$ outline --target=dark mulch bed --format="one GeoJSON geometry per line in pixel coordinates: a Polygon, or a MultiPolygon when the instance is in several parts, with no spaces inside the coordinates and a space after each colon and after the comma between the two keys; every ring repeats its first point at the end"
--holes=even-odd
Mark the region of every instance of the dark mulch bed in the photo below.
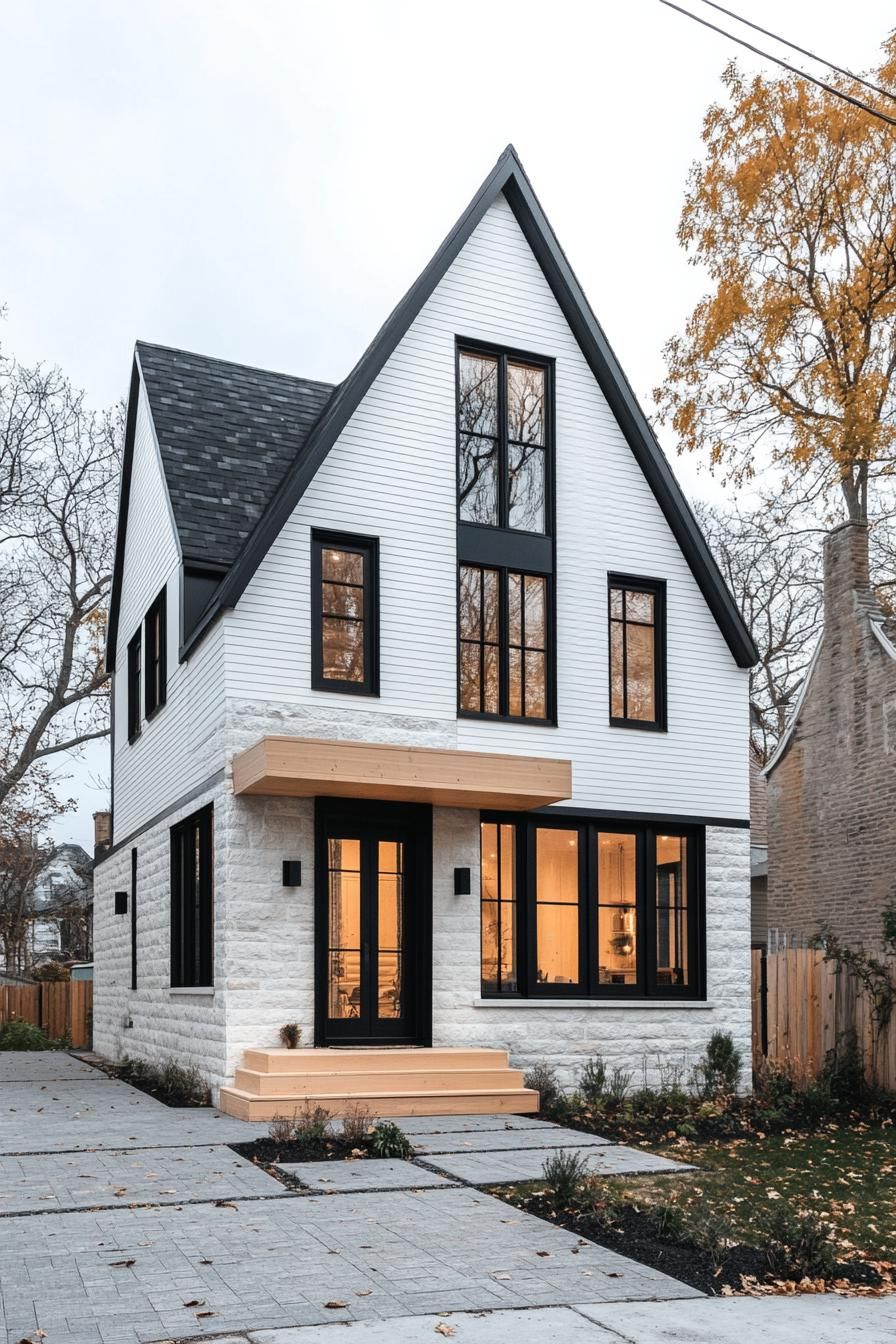
{"type": "Polygon", "coordinates": [[[281,1141],[265,1138],[227,1145],[238,1155],[266,1169],[280,1163],[342,1160],[369,1156],[366,1148],[354,1146],[339,1135],[330,1134],[321,1140],[309,1142],[300,1142],[293,1140],[281,1141]]]}
{"type": "Polygon", "coordinates": [[[202,1108],[211,1106],[211,1095],[207,1088],[191,1079],[174,1076],[162,1066],[149,1065],[142,1061],[128,1060],[116,1063],[91,1054],[87,1061],[111,1078],[123,1081],[167,1106],[174,1108],[202,1108]]]}
{"type": "MultiPolygon", "coordinates": [[[[726,1285],[736,1292],[743,1292],[742,1278],[751,1278],[760,1283],[773,1281],[765,1255],[760,1249],[741,1244],[728,1248],[716,1259],[703,1249],[688,1241],[669,1241],[660,1237],[652,1218],[644,1212],[629,1206],[615,1210],[610,1223],[586,1208],[558,1208],[548,1197],[538,1194],[520,1198],[511,1190],[495,1191],[519,1208],[673,1277],[709,1295],[720,1295],[726,1285]]],[[[832,1279],[855,1285],[877,1286],[882,1282],[880,1274],[869,1265],[852,1262],[841,1263],[832,1279]]]]}

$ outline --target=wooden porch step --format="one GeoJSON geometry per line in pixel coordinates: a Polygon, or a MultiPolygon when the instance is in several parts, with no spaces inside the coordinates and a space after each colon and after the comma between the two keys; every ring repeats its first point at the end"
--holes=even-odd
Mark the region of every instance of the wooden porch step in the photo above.
{"type": "Polygon", "coordinates": [[[249,1068],[237,1068],[234,1081],[235,1089],[254,1096],[269,1097],[303,1097],[323,1093],[362,1097],[380,1093],[397,1094],[407,1091],[415,1094],[462,1091],[475,1092],[518,1090],[523,1087],[523,1072],[500,1063],[493,1067],[440,1067],[439,1060],[431,1060],[429,1068],[392,1068],[388,1066],[332,1070],[282,1073],[265,1072],[249,1068]]]}
{"type": "Polygon", "coordinates": [[[281,1047],[245,1050],[243,1064],[246,1069],[264,1073],[281,1074],[318,1072],[323,1073],[370,1072],[375,1069],[394,1070],[428,1070],[434,1068],[468,1069],[508,1067],[508,1056],[505,1050],[485,1048],[464,1049],[451,1047],[337,1048],[304,1048],[289,1050],[281,1047]]]}
{"type": "Polygon", "coordinates": [[[321,1106],[334,1118],[340,1118],[356,1106],[364,1106],[372,1118],[385,1116],[404,1117],[434,1115],[494,1114],[513,1114],[536,1113],[539,1107],[539,1094],[531,1089],[515,1088],[484,1090],[444,1090],[440,1092],[415,1092],[408,1089],[397,1092],[372,1092],[365,1094],[323,1091],[298,1097],[261,1097],[235,1087],[221,1087],[218,1105],[221,1110],[234,1117],[250,1121],[266,1121],[279,1117],[295,1117],[307,1106],[321,1106]]]}

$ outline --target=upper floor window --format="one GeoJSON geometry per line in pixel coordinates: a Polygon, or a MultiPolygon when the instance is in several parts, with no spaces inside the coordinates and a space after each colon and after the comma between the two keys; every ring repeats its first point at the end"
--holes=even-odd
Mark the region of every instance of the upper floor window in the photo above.
{"type": "Polygon", "coordinates": [[[140,735],[142,719],[141,706],[141,640],[142,632],[139,628],[128,644],[127,655],[127,729],[128,739],[131,743],[140,735]]]}
{"type": "Polygon", "coordinates": [[[665,583],[659,580],[647,580],[611,575],[608,580],[609,600],[610,719],[611,725],[662,730],[666,727],[665,612],[665,583]]]}
{"type": "Polygon", "coordinates": [[[461,564],[459,582],[459,709],[466,713],[546,721],[552,714],[552,665],[550,657],[549,577],[479,565],[461,564]]]}
{"type": "Polygon", "coordinates": [[[544,534],[550,530],[549,501],[550,362],[491,350],[460,347],[458,354],[458,503],[459,521],[544,534]]]}
{"type": "Polygon", "coordinates": [[[145,713],[148,720],[165,702],[167,694],[166,591],[164,587],[148,611],[144,621],[145,677],[145,713]]]}
{"type": "Polygon", "coordinates": [[[316,689],[335,690],[374,695],[379,691],[378,645],[378,544],[377,539],[314,531],[312,535],[312,686],[316,689]]]}
{"type": "Polygon", "coordinates": [[[172,828],[170,833],[171,845],[171,987],[211,987],[214,980],[213,954],[214,950],[214,904],[213,807],[209,805],[172,828]]]}

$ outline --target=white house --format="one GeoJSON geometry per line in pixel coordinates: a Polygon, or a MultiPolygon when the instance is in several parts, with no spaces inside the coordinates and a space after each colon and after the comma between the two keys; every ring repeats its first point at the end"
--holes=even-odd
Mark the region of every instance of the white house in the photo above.
{"type": "Polygon", "coordinates": [[[659,1057],[692,1063],[714,1029],[729,1030],[748,1058],[750,907],[747,675],[755,650],[682,493],[510,146],[345,381],[335,387],[143,343],[137,344],[129,401],[108,651],[114,681],[113,847],[95,873],[95,1045],[102,1053],[174,1058],[201,1068],[233,1114],[269,1116],[297,1097],[363,1095],[379,1113],[451,1109],[531,1109],[517,1068],[547,1057],[568,1081],[589,1054],[654,1075],[659,1057]],[[284,1022],[299,1021],[308,1050],[288,1057],[271,1049],[284,1022]]]}

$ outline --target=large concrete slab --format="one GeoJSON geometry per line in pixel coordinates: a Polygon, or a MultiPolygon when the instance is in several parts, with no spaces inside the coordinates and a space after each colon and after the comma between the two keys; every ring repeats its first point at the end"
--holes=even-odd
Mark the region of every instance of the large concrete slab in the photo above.
{"type": "MultiPolygon", "coordinates": [[[[397,1318],[386,1322],[361,1322],[351,1325],[329,1325],[307,1328],[249,1332],[250,1344],[332,1344],[337,1339],[350,1344],[429,1344],[440,1338],[439,1329],[450,1330],[459,1344],[528,1344],[532,1341],[558,1340],[565,1344],[620,1344],[620,1335],[607,1331],[567,1308],[549,1308],[524,1311],[510,1309],[486,1314],[461,1313],[444,1316],[425,1316],[397,1318]]],[[[241,1344],[224,1340],[219,1344],[241,1344]]]]}
{"type": "Polygon", "coordinates": [[[322,1193],[352,1192],[386,1190],[408,1190],[446,1185],[447,1179],[411,1162],[394,1159],[367,1159],[348,1161],[278,1163],[277,1170],[309,1189],[322,1193]]]}
{"type": "Polygon", "coordinates": [[[19,1081],[103,1080],[107,1077],[102,1071],[62,1051],[34,1051],[16,1052],[0,1052],[0,1083],[19,1081]]]}
{"type": "Polygon", "coordinates": [[[471,1311],[694,1295],[686,1286],[471,1189],[447,1188],[427,1191],[282,1198],[208,1204],[0,1218],[0,1277],[9,1339],[17,1340],[44,1329],[49,1344],[128,1344],[358,1319],[390,1318],[447,1311],[471,1311]]]}
{"type": "Polygon", "coordinates": [[[552,1150],[564,1147],[580,1148],[605,1146],[609,1143],[608,1139],[566,1128],[540,1126],[538,1130],[528,1129],[524,1130],[460,1131],[451,1133],[428,1135],[411,1139],[416,1153],[423,1155],[447,1153],[470,1153],[528,1149],[552,1150]]]}
{"type": "Polygon", "coordinates": [[[407,1117],[396,1118],[393,1122],[409,1136],[441,1134],[487,1132],[512,1130],[550,1131],[561,1127],[526,1115],[494,1115],[462,1115],[407,1117]]]}
{"type": "Polygon", "coordinates": [[[761,1338],[763,1344],[865,1344],[892,1344],[896,1336],[896,1298],[867,1299],[843,1298],[837,1295],[804,1295],[792,1297],[736,1298],[705,1298],[697,1302],[617,1303],[611,1307],[588,1305],[577,1306],[576,1310],[630,1344],[741,1344],[746,1339],[761,1338]]]}
{"type": "MultiPolygon", "coordinates": [[[[448,1176],[473,1185],[505,1184],[543,1179],[545,1163],[556,1150],[534,1149],[516,1149],[497,1152],[462,1152],[428,1155],[421,1160],[448,1176]]],[[[693,1170],[691,1166],[639,1150],[616,1145],[607,1145],[599,1147],[564,1147],[562,1151],[580,1156],[586,1162],[589,1171],[597,1175],[622,1176],[640,1173],[674,1174],[693,1170]]]]}
{"type": "Polygon", "coordinates": [[[109,1150],[17,1156],[0,1156],[0,1215],[21,1212],[41,1213],[82,1208],[115,1207],[146,1203],[179,1204],[189,1200],[249,1197],[277,1197],[288,1193],[277,1180],[223,1145],[149,1149],[109,1150]]]}

